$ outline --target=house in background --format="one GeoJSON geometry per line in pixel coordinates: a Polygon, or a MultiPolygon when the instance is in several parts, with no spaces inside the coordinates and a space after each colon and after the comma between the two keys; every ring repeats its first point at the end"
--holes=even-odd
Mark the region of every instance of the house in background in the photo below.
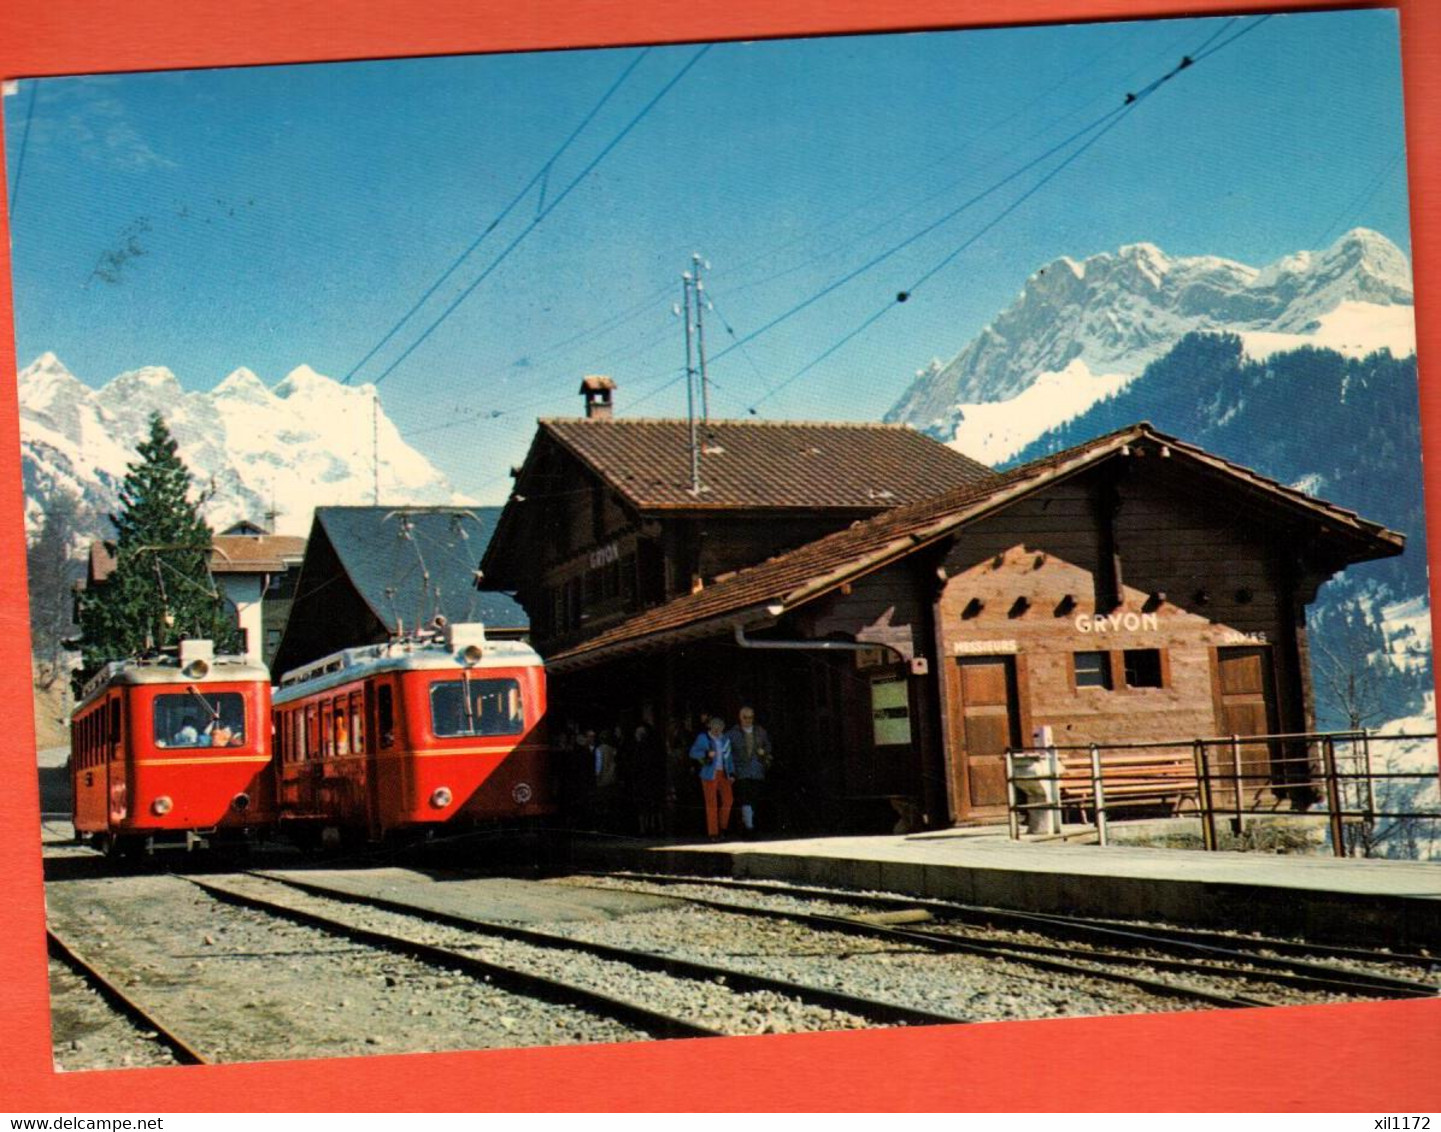
{"type": "Polygon", "coordinates": [[[529,621],[522,607],[505,594],[479,590],[480,564],[501,509],[495,507],[401,506],[317,507],[293,594],[290,615],[271,667],[276,677],[344,648],[383,642],[399,634],[432,627],[438,617],[450,622],[483,621],[488,636],[518,638],[529,632],[529,621]]]}
{"type": "MultiPolygon", "coordinates": [[[[304,538],[269,534],[251,522],[240,522],[213,538],[208,567],[242,635],[242,653],[252,661],[269,665],[273,662],[288,615],[306,543],[304,538]]],[[[97,539],[91,543],[87,564],[86,588],[103,585],[115,568],[115,544],[97,539]]]]}
{"type": "Polygon", "coordinates": [[[251,523],[239,523],[214,537],[209,563],[212,575],[228,603],[234,607],[243,638],[245,655],[269,666],[274,660],[289,613],[307,541],[302,537],[268,534],[251,523]]]}

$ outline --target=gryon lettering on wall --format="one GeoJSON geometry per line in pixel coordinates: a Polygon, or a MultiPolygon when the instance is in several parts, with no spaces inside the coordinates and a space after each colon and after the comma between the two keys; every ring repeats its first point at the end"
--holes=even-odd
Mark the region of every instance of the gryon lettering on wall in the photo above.
{"type": "Polygon", "coordinates": [[[589,554],[589,568],[598,569],[614,562],[619,561],[620,557],[619,545],[613,542],[589,554]]]}
{"type": "Polygon", "coordinates": [[[1083,633],[1096,633],[1124,631],[1139,631],[1154,632],[1159,630],[1159,619],[1157,613],[1115,612],[1110,614],[1078,614],[1074,620],[1074,626],[1077,631],[1083,633]]]}

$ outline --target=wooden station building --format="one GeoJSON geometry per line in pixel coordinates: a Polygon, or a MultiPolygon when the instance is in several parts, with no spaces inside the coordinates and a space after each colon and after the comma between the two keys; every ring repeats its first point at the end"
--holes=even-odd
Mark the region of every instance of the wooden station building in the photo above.
{"type": "Polygon", "coordinates": [[[777,750],[773,786],[797,831],[889,826],[903,798],[926,825],[998,820],[1005,815],[1004,749],[1028,746],[1035,728],[1051,727],[1056,744],[1155,741],[1307,731],[1314,722],[1304,612],[1320,584],[1351,563],[1402,553],[1404,536],[1140,424],[1004,473],[994,472],[908,429],[889,426],[712,421],[701,424],[697,492],[687,422],[612,418],[609,379],[586,379],[587,419],[542,421],[483,561],[487,585],[512,590],[531,616],[533,642],[548,662],[553,717],[597,728],[646,721],[686,744],[702,710],[734,717],[741,704],[754,705],[777,750]]]}

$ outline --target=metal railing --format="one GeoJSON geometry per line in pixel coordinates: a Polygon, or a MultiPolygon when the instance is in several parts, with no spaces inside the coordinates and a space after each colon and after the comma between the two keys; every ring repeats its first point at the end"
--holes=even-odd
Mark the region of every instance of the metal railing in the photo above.
{"type": "Polygon", "coordinates": [[[1168,810],[1177,816],[1190,808],[1200,820],[1203,845],[1208,851],[1238,846],[1249,816],[1283,814],[1326,819],[1325,835],[1335,856],[1373,855],[1381,844],[1403,832],[1415,842],[1418,823],[1426,823],[1426,844],[1441,850],[1441,785],[1438,781],[1435,733],[1387,734],[1364,730],[1350,731],[1213,737],[1174,741],[1076,744],[1005,750],[1005,770],[1010,836],[1018,840],[1023,821],[1030,833],[1060,834],[1064,818],[1078,815],[1082,832],[1094,829],[1101,846],[1109,843],[1112,811],[1141,808],[1168,810]],[[1416,744],[1428,744],[1420,753],[1424,768],[1395,770],[1397,751],[1417,758],[1416,744]],[[1230,825],[1229,845],[1220,821],[1230,825]]]}

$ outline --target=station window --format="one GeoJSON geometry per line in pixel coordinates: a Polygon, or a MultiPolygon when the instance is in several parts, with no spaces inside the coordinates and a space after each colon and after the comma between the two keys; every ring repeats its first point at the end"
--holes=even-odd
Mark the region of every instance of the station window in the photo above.
{"type": "Polygon", "coordinates": [[[1073,653],[1074,663],[1075,684],[1076,688],[1092,687],[1110,690],[1113,686],[1109,653],[1105,651],[1082,651],[1073,653]]]}
{"type": "Polygon", "coordinates": [[[1124,669],[1126,686],[1132,688],[1159,688],[1164,686],[1162,655],[1160,649],[1129,649],[1124,651],[1124,669]]]}

